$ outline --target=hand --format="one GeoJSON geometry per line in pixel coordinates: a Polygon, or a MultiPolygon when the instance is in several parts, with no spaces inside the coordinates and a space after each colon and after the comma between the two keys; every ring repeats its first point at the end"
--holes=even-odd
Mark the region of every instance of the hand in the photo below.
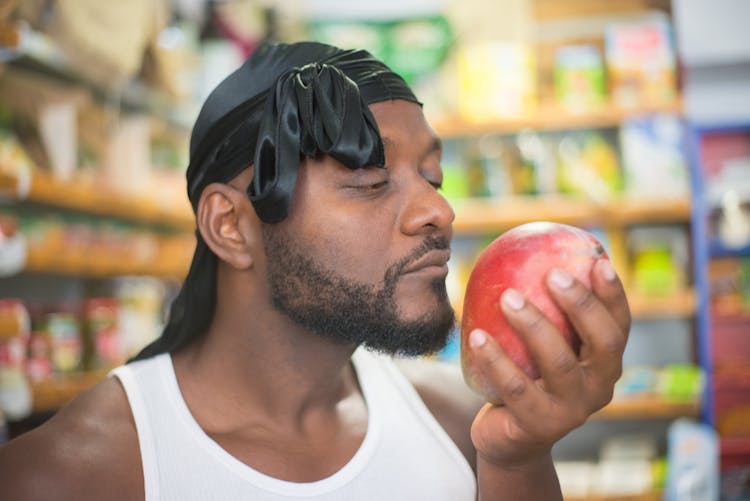
{"type": "Polygon", "coordinates": [[[502,309],[508,321],[526,343],[540,370],[541,378],[534,381],[516,366],[491,337],[480,331],[471,332],[469,344],[473,352],[480,385],[493,393],[504,405],[485,404],[472,423],[471,437],[481,459],[499,467],[512,468],[548,458],[553,444],[587,420],[589,416],[611,401],[615,383],[622,372],[622,357],[631,322],[629,309],[622,285],[609,262],[603,259],[595,264],[591,277],[592,291],[571,277],[567,286],[557,284],[547,277],[550,292],[560,308],[566,313],[582,342],[578,357],[554,326],[527,300],[516,310],[502,298],[502,309]]]}

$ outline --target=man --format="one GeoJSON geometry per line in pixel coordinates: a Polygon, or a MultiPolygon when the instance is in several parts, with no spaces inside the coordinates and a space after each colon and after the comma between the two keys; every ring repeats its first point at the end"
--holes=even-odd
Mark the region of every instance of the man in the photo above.
{"type": "Polygon", "coordinates": [[[454,213],[441,194],[440,142],[426,122],[419,103],[402,79],[364,51],[345,51],[316,43],[265,45],[208,97],[193,132],[187,190],[196,213],[199,247],[162,337],[107,379],[64,408],[46,424],[12,442],[0,452],[0,482],[4,499],[188,499],[463,500],[549,500],[562,498],[550,455],[553,444],[609,401],[618,375],[630,320],[622,286],[607,261],[599,261],[592,272],[593,294],[565,273],[550,274],[550,290],[581,336],[584,345],[578,357],[534,306],[513,292],[503,297],[502,310],[530,347],[543,378],[530,381],[486,334],[476,330],[470,337],[483,385],[503,400],[504,406],[486,404],[467,390],[456,370],[427,362],[404,363],[399,369],[385,354],[420,355],[441,348],[455,320],[444,289],[454,213]]]}

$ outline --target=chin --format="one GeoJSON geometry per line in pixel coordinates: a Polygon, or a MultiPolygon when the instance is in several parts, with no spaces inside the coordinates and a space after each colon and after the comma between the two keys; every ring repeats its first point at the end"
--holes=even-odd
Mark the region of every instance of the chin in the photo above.
{"type": "Polygon", "coordinates": [[[454,312],[452,307],[448,301],[433,297],[426,299],[419,299],[409,298],[399,301],[398,316],[400,321],[405,323],[420,322],[432,318],[444,318],[449,315],[453,316],[454,312]]]}

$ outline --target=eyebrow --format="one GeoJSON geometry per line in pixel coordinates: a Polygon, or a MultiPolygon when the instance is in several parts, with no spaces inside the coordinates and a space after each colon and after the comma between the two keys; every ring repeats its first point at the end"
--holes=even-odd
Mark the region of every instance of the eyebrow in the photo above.
{"type": "MultiPolygon", "coordinates": [[[[426,157],[430,154],[436,152],[441,152],[443,148],[443,144],[441,139],[434,135],[431,139],[430,143],[421,156],[420,159],[424,159],[426,157]]],[[[384,149],[394,148],[396,144],[390,137],[386,136],[381,137],[384,149]]]]}

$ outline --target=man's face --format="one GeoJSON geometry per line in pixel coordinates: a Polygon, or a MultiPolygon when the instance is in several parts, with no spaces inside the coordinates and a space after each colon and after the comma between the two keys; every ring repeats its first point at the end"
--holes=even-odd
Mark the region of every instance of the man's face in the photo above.
{"type": "Polygon", "coordinates": [[[434,352],[443,346],[454,323],[454,315],[446,295],[445,280],[454,213],[446,201],[436,190],[442,181],[440,143],[425,121],[420,107],[413,103],[397,100],[370,105],[385,145],[386,168],[366,168],[351,170],[329,157],[305,160],[301,166],[289,217],[280,223],[264,226],[264,240],[268,264],[268,278],[274,307],[310,331],[342,343],[366,346],[384,352],[412,355],[434,352]]]}

